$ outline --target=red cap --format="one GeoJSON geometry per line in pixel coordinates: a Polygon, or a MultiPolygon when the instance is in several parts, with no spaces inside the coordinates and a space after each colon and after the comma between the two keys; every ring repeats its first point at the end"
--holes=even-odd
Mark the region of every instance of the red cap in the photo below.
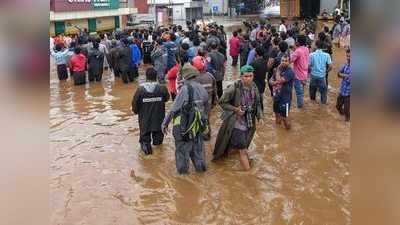
{"type": "Polygon", "coordinates": [[[205,65],[204,66],[204,61],[202,57],[201,56],[197,56],[193,58],[192,62],[193,68],[194,66],[197,70],[201,71],[203,70],[205,65]]]}

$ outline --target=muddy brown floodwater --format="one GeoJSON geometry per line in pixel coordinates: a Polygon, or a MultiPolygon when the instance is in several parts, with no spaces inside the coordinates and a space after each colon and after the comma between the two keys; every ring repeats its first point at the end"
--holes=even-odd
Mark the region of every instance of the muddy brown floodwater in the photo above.
{"type": "MultiPolygon", "coordinates": [[[[219,119],[220,108],[214,109],[211,119],[213,130],[213,139],[206,143],[208,170],[205,174],[196,174],[191,167],[190,175],[178,176],[175,167],[173,138],[169,135],[162,146],[154,148],[154,155],[146,157],[141,153],[138,143],[139,130],[137,116],[133,116],[130,110],[132,96],[137,87],[137,82],[125,86],[119,78],[115,80],[107,72],[101,83],[92,83],[81,86],[73,86],[71,81],[59,82],[52,65],[50,88],[50,183],[51,225],[123,225],[146,224],[236,224],[344,225],[351,224],[349,175],[350,147],[350,125],[336,112],[335,103],[340,80],[335,76],[338,69],[345,60],[344,50],[335,48],[334,63],[334,70],[329,77],[332,88],[329,93],[329,106],[322,106],[310,102],[307,90],[305,98],[305,108],[301,110],[291,108],[292,130],[288,131],[274,124],[271,97],[265,97],[266,111],[264,115],[264,125],[259,125],[249,151],[250,157],[254,159],[254,167],[248,172],[242,172],[237,154],[232,156],[221,162],[215,163],[210,162],[216,134],[221,123],[219,119]]],[[[238,70],[228,66],[227,84],[238,78],[238,70]]]]}

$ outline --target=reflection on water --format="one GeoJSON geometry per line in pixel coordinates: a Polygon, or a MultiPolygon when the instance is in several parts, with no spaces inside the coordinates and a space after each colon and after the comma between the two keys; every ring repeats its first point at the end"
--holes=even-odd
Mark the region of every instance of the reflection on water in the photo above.
{"type": "MultiPolygon", "coordinates": [[[[339,225],[350,224],[349,149],[350,126],[339,116],[334,107],[339,80],[331,72],[330,83],[333,87],[329,95],[329,106],[322,106],[306,101],[305,109],[299,110],[293,108],[291,113],[292,123],[291,132],[275,126],[270,96],[265,98],[266,111],[264,115],[264,125],[259,127],[249,152],[250,157],[254,159],[254,166],[250,172],[242,172],[237,154],[217,163],[210,162],[215,137],[206,146],[209,170],[203,174],[196,174],[191,167],[191,175],[178,176],[175,169],[173,140],[171,136],[166,137],[164,145],[154,147],[154,155],[147,157],[140,153],[138,142],[139,131],[137,117],[132,115],[130,106],[133,94],[137,87],[137,83],[125,85],[118,79],[114,80],[112,76],[106,75],[101,83],[92,83],[76,87],[69,81],[59,83],[52,67],[50,106],[50,155],[52,224],[87,224],[91,225],[130,224],[299,224],[308,225],[335,224],[339,225]]],[[[214,137],[221,122],[219,118],[220,109],[215,108],[211,117],[214,137]]],[[[344,62],[344,51],[336,50],[334,71],[344,62]]],[[[238,79],[238,69],[228,66],[227,80],[238,79]]]]}

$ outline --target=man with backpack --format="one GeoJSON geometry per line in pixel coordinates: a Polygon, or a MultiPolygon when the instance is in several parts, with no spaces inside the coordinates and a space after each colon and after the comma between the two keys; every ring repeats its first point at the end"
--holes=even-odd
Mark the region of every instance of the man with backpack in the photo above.
{"type": "Polygon", "coordinates": [[[168,126],[172,119],[173,122],[173,136],[175,140],[175,144],[176,150],[175,155],[176,163],[176,167],[179,174],[187,174],[189,169],[189,160],[191,160],[197,172],[206,172],[206,166],[203,133],[207,133],[207,117],[206,112],[209,111],[210,106],[208,100],[208,95],[206,89],[200,84],[193,79],[199,74],[198,70],[188,63],[186,63],[181,70],[181,72],[183,79],[183,84],[175,99],[170,111],[165,118],[162,125],[162,130],[164,134],[167,134],[168,126]]]}

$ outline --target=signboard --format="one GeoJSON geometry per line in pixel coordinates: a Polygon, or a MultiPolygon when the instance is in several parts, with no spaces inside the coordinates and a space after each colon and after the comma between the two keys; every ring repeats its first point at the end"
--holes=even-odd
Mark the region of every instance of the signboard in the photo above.
{"type": "Polygon", "coordinates": [[[102,10],[111,9],[118,9],[120,4],[119,0],[52,0],[52,7],[55,13],[56,12],[78,11],[102,10]]]}

